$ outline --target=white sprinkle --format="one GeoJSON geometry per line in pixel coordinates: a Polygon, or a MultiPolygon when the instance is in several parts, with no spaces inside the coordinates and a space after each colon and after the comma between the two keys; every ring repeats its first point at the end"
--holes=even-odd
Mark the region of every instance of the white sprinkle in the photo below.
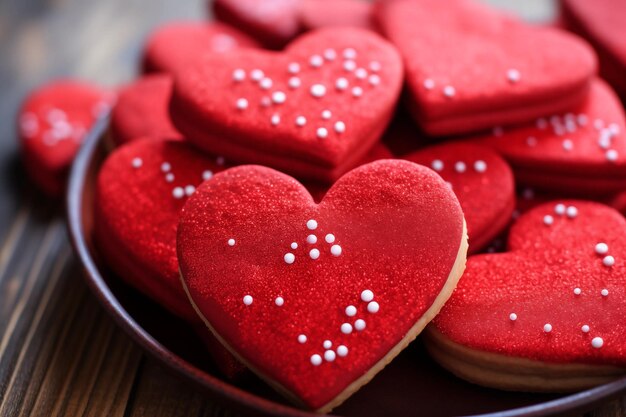
{"type": "Polygon", "coordinates": [[[563,204],[560,203],[556,205],[554,210],[556,214],[560,215],[564,215],[566,211],[566,206],[563,204]]]}
{"type": "Polygon", "coordinates": [[[309,230],[315,230],[318,226],[317,220],[311,219],[307,221],[306,225],[309,230]]]}
{"type": "Polygon", "coordinates": [[[364,330],[366,326],[366,322],[365,321],[361,319],[357,319],[354,324],[354,328],[358,331],[360,331],[364,330]]]}
{"type": "Polygon", "coordinates": [[[581,327],[581,331],[584,333],[588,333],[590,331],[590,327],[588,325],[584,325],[581,327]]]}
{"type": "Polygon", "coordinates": [[[462,173],[466,171],[466,165],[464,162],[460,161],[459,161],[455,163],[455,171],[459,173],[462,173]]]}
{"type": "Polygon", "coordinates": [[[351,324],[347,323],[343,323],[341,326],[341,332],[345,334],[349,334],[352,333],[353,328],[351,324]]]}
{"type": "Polygon", "coordinates": [[[332,346],[332,342],[329,340],[325,340],[323,343],[323,347],[326,349],[330,349],[332,346]]]}
{"type": "Polygon", "coordinates": [[[344,90],[348,88],[349,84],[348,80],[347,79],[342,77],[336,80],[335,85],[336,89],[340,90],[344,90]]]}
{"type": "Polygon", "coordinates": [[[338,121],[334,124],[334,128],[335,132],[340,134],[345,132],[346,127],[344,122],[342,121],[338,121]]]}
{"type": "Polygon", "coordinates": [[[295,260],[295,255],[291,253],[288,253],[284,255],[284,261],[288,264],[293,264],[295,260]]]}
{"type": "Polygon", "coordinates": [[[594,337],[591,342],[592,347],[596,348],[600,348],[603,346],[604,342],[602,338],[600,337],[594,337]]]}
{"type": "Polygon", "coordinates": [[[243,302],[246,306],[250,306],[253,302],[253,297],[250,295],[245,295],[243,298],[243,302]]]}
{"type": "Polygon", "coordinates": [[[141,158],[140,158],[137,157],[132,160],[132,167],[135,168],[139,168],[142,166],[143,162],[141,158]]]}
{"type": "Polygon", "coordinates": [[[304,126],[305,125],[307,120],[306,119],[304,116],[298,116],[296,119],[296,125],[300,127],[304,126]]]}
{"type": "Polygon", "coordinates": [[[533,136],[529,136],[526,140],[526,142],[527,146],[532,147],[536,146],[537,144],[537,139],[534,137],[533,136]]]}
{"type": "Polygon", "coordinates": [[[272,94],[272,101],[277,104],[281,104],[285,102],[286,100],[286,95],[284,92],[280,91],[277,91],[272,94]]]}
{"type": "Polygon", "coordinates": [[[552,325],[548,323],[544,325],[543,330],[546,333],[550,333],[552,330],[552,325]]]}
{"type": "Polygon", "coordinates": [[[163,162],[161,165],[161,171],[165,173],[170,171],[171,169],[171,164],[170,164],[167,162],[163,162]]]}
{"type": "Polygon", "coordinates": [[[314,260],[318,259],[320,255],[320,251],[317,249],[312,249],[309,253],[310,258],[314,260]]]}
{"type": "Polygon", "coordinates": [[[321,114],[322,119],[328,120],[329,119],[332,117],[332,114],[330,110],[326,109],[327,110],[323,110],[321,114]]]}
{"type": "Polygon", "coordinates": [[[373,292],[370,290],[363,290],[361,294],[361,300],[365,302],[369,302],[373,300],[374,296],[373,292]]]}
{"type": "Polygon", "coordinates": [[[613,162],[617,160],[619,156],[617,151],[613,149],[611,149],[607,151],[605,155],[607,160],[613,162]]]}
{"type": "Polygon", "coordinates": [[[369,63],[369,67],[371,71],[376,72],[380,71],[382,67],[379,61],[372,61],[369,63]]]}
{"type": "Polygon", "coordinates": [[[477,172],[482,173],[484,173],[487,169],[487,165],[484,161],[480,160],[479,160],[474,163],[474,168],[477,172]]]}
{"type": "Polygon", "coordinates": [[[367,308],[368,312],[371,313],[376,313],[378,312],[380,307],[378,303],[376,301],[372,301],[368,303],[367,308]]]}
{"type": "Polygon", "coordinates": [[[231,238],[230,238],[227,243],[228,243],[228,245],[232,247],[233,246],[234,246],[236,242],[235,239],[231,238]]]}
{"type": "Polygon", "coordinates": [[[311,95],[317,98],[319,98],[323,97],[326,93],[326,88],[324,85],[320,84],[315,84],[311,86],[310,91],[311,95]]]}
{"type": "Polygon", "coordinates": [[[323,64],[323,58],[319,55],[313,55],[312,57],[311,55],[309,62],[312,67],[317,68],[321,67],[323,64]]]}
{"type": "Polygon", "coordinates": [[[607,253],[608,253],[609,248],[607,244],[602,242],[595,244],[595,252],[598,254],[603,255],[607,253]]]}
{"type": "Polygon", "coordinates": [[[334,49],[328,48],[330,49],[326,49],[323,54],[325,59],[329,61],[334,61],[332,60],[336,59],[337,55],[336,51],[334,49]]]}
{"type": "Polygon", "coordinates": [[[615,260],[613,256],[609,255],[603,258],[603,262],[604,266],[609,267],[613,266],[615,264],[615,260]]]}
{"type": "Polygon", "coordinates": [[[424,80],[423,85],[426,90],[432,90],[435,86],[435,81],[429,78],[424,80]]]}
{"type": "Polygon", "coordinates": [[[213,172],[210,170],[206,170],[202,173],[202,177],[205,182],[213,177],[213,172]]]}
{"type": "Polygon", "coordinates": [[[284,305],[284,301],[283,297],[278,296],[277,298],[276,296],[275,303],[278,307],[279,305],[279,307],[284,305]]]}
{"type": "Polygon", "coordinates": [[[577,287],[576,289],[575,287],[573,291],[575,295],[579,295],[583,292],[582,291],[581,289],[577,287]]]}
{"type": "Polygon", "coordinates": [[[511,313],[509,317],[510,320],[512,321],[516,321],[517,319],[517,314],[515,313],[511,313]]]}
{"type": "Polygon", "coordinates": [[[337,347],[337,355],[341,357],[343,357],[347,356],[348,352],[348,348],[344,345],[341,345],[337,347]]]}
{"type": "Polygon", "coordinates": [[[288,72],[292,74],[297,74],[300,70],[300,66],[298,63],[294,62],[293,62],[288,65],[288,72]]]}
{"type": "Polygon", "coordinates": [[[545,215],[543,219],[544,224],[547,225],[552,225],[554,220],[552,216],[550,215],[545,215]]]}
{"type": "Polygon", "coordinates": [[[562,145],[563,149],[567,151],[571,151],[573,148],[573,142],[569,139],[565,139],[564,141],[563,139],[562,145]]]}
{"type": "Polygon", "coordinates": [[[342,250],[341,246],[334,244],[336,245],[331,246],[331,247],[330,251],[332,255],[337,257],[341,255],[342,251],[342,250]]]}
{"type": "Polygon", "coordinates": [[[573,218],[577,217],[578,211],[578,209],[574,206],[568,206],[566,210],[566,214],[568,218],[573,218]]]}
{"type": "Polygon", "coordinates": [[[311,234],[309,235],[308,235],[306,239],[307,243],[312,244],[318,243],[317,242],[317,237],[315,235],[311,234]]]}
{"type": "Polygon", "coordinates": [[[298,342],[301,344],[303,344],[307,342],[307,336],[303,334],[300,334],[298,337],[298,342]]]}
{"type": "Polygon", "coordinates": [[[345,48],[343,52],[343,57],[346,59],[352,59],[356,58],[357,54],[356,50],[352,48],[345,48]]]}
{"type": "Polygon", "coordinates": [[[507,78],[511,83],[515,83],[519,82],[521,77],[520,72],[516,69],[509,69],[507,72],[507,78]]]}
{"type": "Polygon", "coordinates": [[[358,68],[355,72],[355,77],[358,79],[363,79],[367,78],[368,73],[366,72],[368,71],[363,68],[358,68]]]}
{"type": "Polygon", "coordinates": [[[325,241],[330,244],[331,242],[332,244],[335,240],[335,236],[332,234],[327,234],[325,237],[325,241]]]}
{"type": "Polygon", "coordinates": [[[261,88],[265,90],[269,90],[272,87],[273,83],[271,79],[266,77],[261,80],[259,84],[261,88]]]}
{"type": "Polygon", "coordinates": [[[588,117],[584,114],[579,114],[577,117],[577,123],[581,126],[585,126],[588,122],[588,117]]]}
{"type": "Polygon", "coordinates": [[[316,134],[318,138],[323,139],[328,137],[328,131],[326,128],[322,127],[321,127],[317,129],[316,134]]]}
{"type": "Polygon", "coordinates": [[[444,87],[443,92],[444,96],[451,98],[456,94],[456,91],[454,87],[449,85],[444,87]]]}
{"type": "Polygon", "coordinates": [[[165,177],[166,182],[170,183],[174,181],[175,177],[174,174],[170,173],[167,173],[165,177]]]}
{"type": "Polygon", "coordinates": [[[49,123],[49,124],[53,125],[59,122],[66,121],[67,121],[67,116],[65,112],[63,110],[54,108],[50,110],[47,115],[47,119],[49,123]]]}
{"type": "Polygon", "coordinates": [[[239,98],[236,102],[236,108],[240,110],[243,110],[247,108],[248,106],[248,100],[244,98],[239,98]]]}
{"type": "Polygon", "coordinates": [[[334,351],[330,350],[326,350],[324,354],[324,359],[328,362],[332,362],[336,359],[336,355],[334,351]]]}
{"type": "Polygon", "coordinates": [[[278,125],[280,122],[280,116],[277,114],[273,114],[271,118],[271,124],[274,126],[278,125]]]}
{"type": "Polygon", "coordinates": [[[185,194],[185,192],[183,188],[181,187],[175,187],[172,193],[174,198],[178,199],[182,198],[185,194]]]}
{"type": "Polygon", "coordinates": [[[237,69],[233,71],[233,80],[237,82],[241,82],[241,81],[245,80],[246,74],[244,70],[242,69],[237,69]]]}
{"type": "Polygon", "coordinates": [[[620,133],[620,129],[619,125],[615,123],[611,123],[608,128],[611,134],[614,136],[618,135],[620,133]]]}
{"type": "Polygon", "coordinates": [[[322,359],[320,355],[319,354],[315,354],[311,356],[310,360],[312,364],[312,365],[317,366],[321,365],[322,361],[322,359]]]}
{"type": "Polygon", "coordinates": [[[603,289],[601,290],[601,294],[603,297],[607,297],[609,294],[609,293],[608,289],[603,289]]]}
{"type": "Polygon", "coordinates": [[[381,80],[379,76],[375,74],[373,74],[368,77],[368,83],[369,81],[370,85],[375,86],[379,85],[381,80]]]}
{"type": "Polygon", "coordinates": [[[437,160],[433,160],[431,164],[432,169],[438,172],[440,172],[443,170],[444,166],[444,164],[442,160],[436,159],[437,160]]]}
{"type": "Polygon", "coordinates": [[[288,81],[288,84],[290,88],[295,89],[301,86],[301,82],[300,78],[293,76],[295,77],[291,77],[288,81]]]}
{"type": "Polygon", "coordinates": [[[345,310],[345,314],[349,317],[352,317],[356,315],[357,311],[356,307],[352,305],[348,305],[345,310]]]}
{"type": "Polygon", "coordinates": [[[264,74],[262,70],[258,69],[255,69],[251,71],[251,79],[255,81],[259,81],[263,79],[264,78],[264,74]]]}
{"type": "Polygon", "coordinates": [[[295,250],[296,249],[298,248],[298,244],[296,242],[292,242],[290,246],[291,248],[295,250]]]}
{"type": "Polygon", "coordinates": [[[354,61],[348,60],[349,61],[345,61],[343,65],[344,70],[348,71],[349,72],[354,71],[356,68],[356,64],[354,61]]]}
{"type": "Polygon", "coordinates": [[[191,196],[195,191],[195,187],[192,185],[188,185],[184,188],[186,196],[191,196]]]}
{"type": "Polygon", "coordinates": [[[353,97],[357,97],[357,98],[362,96],[363,92],[362,88],[358,86],[356,86],[352,88],[352,93],[353,97]]]}

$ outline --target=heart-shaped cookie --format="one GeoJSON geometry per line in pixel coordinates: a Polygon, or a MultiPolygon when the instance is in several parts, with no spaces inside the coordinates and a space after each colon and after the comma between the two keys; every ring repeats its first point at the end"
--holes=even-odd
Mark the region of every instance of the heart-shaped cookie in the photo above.
{"type": "Polygon", "coordinates": [[[476,253],[482,250],[498,235],[504,230],[511,220],[511,216],[515,206],[515,186],[512,172],[509,166],[498,154],[486,147],[458,142],[453,142],[436,146],[432,146],[402,157],[404,159],[430,167],[441,175],[443,179],[447,181],[457,197],[463,210],[468,230],[470,253],[476,253]]]}
{"type": "Polygon", "coordinates": [[[139,138],[152,138],[159,140],[163,138],[174,139],[182,139],[181,135],[171,123],[168,111],[168,105],[172,90],[173,80],[171,76],[166,74],[155,74],[145,76],[120,89],[118,100],[116,105],[112,112],[110,123],[110,134],[114,144],[118,146],[139,138]]]}
{"type": "Polygon", "coordinates": [[[362,0],[300,0],[299,9],[299,19],[303,30],[311,30],[333,26],[356,27],[375,31],[375,25],[373,21],[373,7],[371,2],[362,0]]]}
{"type": "Polygon", "coordinates": [[[345,175],[329,191],[320,204],[316,204],[302,185],[292,178],[266,167],[242,166],[224,171],[200,187],[183,208],[177,242],[182,279],[197,310],[217,337],[252,370],[296,403],[323,412],[332,409],[368,381],[407,345],[436,314],[450,294],[463,270],[467,246],[463,215],[455,196],[441,178],[430,169],[407,161],[383,160],[362,166],[345,175]]]}
{"type": "Polygon", "coordinates": [[[480,143],[492,147],[508,160],[513,168],[519,183],[539,189],[568,194],[592,194],[616,192],[626,188],[626,125],[623,107],[617,97],[607,84],[597,78],[592,84],[590,94],[582,105],[565,114],[554,115],[548,118],[540,118],[531,124],[510,128],[495,128],[492,133],[475,140],[480,143]]]}
{"type": "Polygon", "coordinates": [[[394,47],[374,33],[354,28],[333,28],[314,31],[300,37],[280,53],[257,50],[237,50],[230,53],[205,55],[192,68],[178,73],[170,106],[171,117],[175,125],[188,139],[199,147],[240,162],[261,164],[277,168],[303,179],[333,181],[358,163],[381,136],[392,115],[402,82],[402,63],[394,47]]]}
{"type": "Polygon", "coordinates": [[[97,119],[107,113],[115,99],[115,95],[109,91],[81,81],[71,80],[57,80],[36,89],[26,98],[19,112],[17,129],[25,168],[32,180],[48,195],[57,196],[63,191],[68,170],[86,134],[97,119]]]}
{"type": "Polygon", "coordinates": [[[239,28],[268,47],[275,48],[281,48],[300,32],[300,24],[298,14],[300,0],[213,0],[212,9],[216,18],[234,27],[239,28]]]}
{"type": "Polygon", "coordinates": [[[428,329],[428,346],[434,358],[457,375],[480,384],[513,390],[546,391],[572,391],[600,384],[626,372],[626,238],[626,221],[617,211],[601,204],[585,201],[568,200],[542,204],[518,219],[510,233],[507,253],[475,256],[469,259],[465,273],[453,295],[428,329]]]}
{"type": "Polygon", "coordinates": [[[520,122],[571,108],[581,103],[588,92],[590,80],[596,69],[596,58],[590,47],[583,41],[569,34],[555,29],[529,25],[471,0],[398,0],[378,3],[375,13],[383,32],[398,48],[404,58],[410,110],[425,132],[434,135],[456,134],[520,122]]]}
{"type": "Polygon", "coordinates": [[[241,47],[259,47],[258,43],[248,36],[229,26],[217,22],[213,23],[189,21],[170,23],[160,27],[151,34],[146,43],[142,64],[144,72],[165,72],[173,74],[180,68],[184,67],[195,60],[198,55],[208,52],[226,52],[241,47]]]}

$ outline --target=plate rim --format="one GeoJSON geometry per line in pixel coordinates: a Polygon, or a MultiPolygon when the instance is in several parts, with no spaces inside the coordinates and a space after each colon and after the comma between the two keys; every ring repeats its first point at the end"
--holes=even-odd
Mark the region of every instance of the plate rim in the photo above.
{"type": "MultiPolygon", "coordinates": [[[[274,402],[241,389],[215,376],[208,374],[169,350],[139,325],[131,315],[126,311],[104,280],[91,254],[84,235],[82,209],[83,191],[91,161],[108,129],[109,115],[100,119],[89,132],[75,158],[70,170],[66,195],[66,207],[67,227],[71,243],[83,269],[83,276],[89,287],[109,315],[141,348],[173,372],[209,392],[219,401],[230,403],[242,411],[261,413],[273,416],[314,417],[319,415],[274,402]]],[[[626,392],[626,377],[591,389],[533,405],[484,414],[473,415],[473,417],[516,417],[525,416],[540,417],[558,415],[582,409],[589,409],[601,402],[608,400],[626,392]]]]}

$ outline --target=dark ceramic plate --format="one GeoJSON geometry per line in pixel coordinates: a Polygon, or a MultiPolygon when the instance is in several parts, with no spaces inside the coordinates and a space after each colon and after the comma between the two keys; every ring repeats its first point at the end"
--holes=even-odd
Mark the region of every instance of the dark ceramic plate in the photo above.
{"type": "MultiPolygon", "coordinates": [[[[100,263],[91,241],[93,221],[92,215],[93,192],[97,171],[105,155],[103,140],[107,123],[104,119],[92,132],[76,159],[71,174],[67,198],[69,227],[72,241],[84,268],[88,284],[110,315],[136,342],[170,369],[203,388],[210,397],[248,415],[263,416],[314,416],[292,407],[259,380],[251,376],[237,383],[231,383],[220,375],[203,351],[201,342],[190,328],[132,289],[126,286],[100,263]]],[[[333,412],[339,416],[444,416],[480,414],[494,416],[544,416],[586,411],[601,402],[626,391],[626,379],[568,396],[503,392],[484,388],[464,382],[439,367],[427,357],[418,339],[368,384],[333,412]]]]}

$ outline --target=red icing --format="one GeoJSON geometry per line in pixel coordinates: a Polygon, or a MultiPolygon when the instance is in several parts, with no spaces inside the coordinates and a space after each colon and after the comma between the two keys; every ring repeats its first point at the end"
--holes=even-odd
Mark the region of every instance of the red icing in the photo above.
{"type": "Polygon", "coordinates": [[[344,28],[340,29],[323,29],[306,34],[290,45],[283,54],[257,50],[240,50],[227,54],[205,55],[197,65],[178,74],[170,107],[172,119],[179,130],[196,145],[211,152],[222,154],[232,160],[268,165],[305,179],[332,181],[358,163],[381,136],[392,115],[402,82],[402,64],[394,48],[374,33],[357,29],[344,28]],[[251,78],[255,69],[260,70],[272,85],[267,89],[251,78]],[[347,90],[336,90],[336,80],[345,77],[350,84],[347,90]],[[314,85],[325,86],[325,95],[316,98],[311,91],[314,85]],[[287,95],[284,103],[271,103],[275,93],[287,95]],[[233,78],[237,69],[245,70],[245,79],[238,82],[233,78]],[[294,89],[287,84],[291,76],[300,79],[300,86],[294,89]],[[290,74],[288,68],[292,62],[300,66],[298,74],[290,74]],[[308,63],[313,55],[323,62],[319,68],[308,63]],[[331,49],[337,55],[332,61],[322,57],[331,49]],[[354,63],[356,71],[347,71],[343,68],[345,62],[354,63]],[[300,115],[307,119],[305,125],[297,126],[297,119],[300,115]],[[236,104],[241,100],[246,100],[247,107],[239,110],[236,104]],[[352,95],[352,87],[363,93],[359,98],[352,95]],[[325,129],[325,137],[318,137],[318,129],[325,129]],[[322,116],[325,109],[330,111],[329,119],[322,116]],[[356,52],[354,60],[344,58],[344,51],[347,57],[356,52]],[[265,107],[261,104],[267,99],[271,104],[265,107]],[[272,123],[272,116],[278,116],[276,124],[272,123]],[[343,131],[337,131],[337,126],[344,127],[343,131]],[[366,77],[359,80],[357,73],[366,77]]]}
{"type": "Polygon", "coordinates": [[[178,253],[182,274],[193,300],[216,332],[258,372],[285,388],[310,408],[318,409],[328,403],[350,384],[367,372],[396,345],[431,305],[447,280],[458,253],[462,236],[463,220],[461,209],[449,187],[430,169],[405,161],[387,160],[372,163],[353,170],[338,181],[318,205],[297,181],[272,169],[258,166],[242,166],[225,171],[200,187],[184,207],[178,231],[178,253]],[[349,350],[347,355],[314,367],[310,359],[313,354],[325,355],[324,340],[331,340],[333,350],[344,344],[349,350]],[[377,313],[369,313],[359,294],[370,289],[381,308],[377,313]],[[344,335],[340,330],[341,323],[355,323],[356,318],[366,320],[366,329],[344,335]],[[332,256],[325,236],[331,232],[342,249],[340,256],[332,256]],[[355,317],[348,317],[344,311],[351,304],[359,310],[355,317]],[[309,252],[314,247],[320,251],[319,260],[310,259],[309,252]],[[295,254],[295,261],[288,265],[283,258],[288,253],[295,254]],[[317,220],[317,228],[309,231],[307,224],[310,219],[317,220]],[[314,233],[318,240],[316,244],[307,243],[306,237],[314,233]],[[252,295],[252,305],[244,305],[245,295],[252,295]],[[284,298],[281,308],[274,303],[277,296],[284,298]],[[306,335],[307,342],[302,344],[297,341],[300,334],[306,335]],[[237,242],[233,247],[227,243],[232,237],[237,242]],[[299,245],[295,250],[290,247],[293,241],[299,245]]]}
{"type": "Polygon", "coordinates": [[[467,0],[399,0],[379,3],[375,12],[383,32],[399,49],[404,58],[411,109],[414,116],[425,131],[434,135],[461,133],[487,128],[497,125],[523,122],[542,115],[563,111],[582,102],[587,92],[590,80],[596,69],[596,60],[591,48],[577,38],[555,29],[528,25],[478,3],[467,0]],[[516,70],[520,78],[516,81],[509,80],[509,70],[516,70]],[[454,87],[454,96],[448,97],[445,93],[446,86],[454,87]],[[424,84],[427,79],[434,82],[432,89],[427,89],[424,84]]]}
{"type": "Polygon", "coordinates": [[[111,92],[83,82],[72,80],[58,80],[42,86],[30,93],[23,103],[18,116],[17,127],[24,164],[29,175],[45,193],[56,196],[62,192],[69,167],[85,136],[99,117],[107,112],[114,100],[114,96],[111,92]]]}
{"type": "Polygon", "coordinates": [[[492,147],[500,153],[510,162],[524,184],[562,192],[601,191],[606,193],[626,188],[626,128],[624,112],[618,99],[610,88],[602,81],[594,80],[590,94],[583,104],[571,112],[537,120],[524,126],[513,128],[505,128],[475,140],[492,147]],[[616,160],[612,161],[608,159],[609,152],[616,152],[616,160]],[[568,140],[572,147],[566,150],[568,140]]]}
{"type": "Polygon", "coordinates": [[[143,72],[167,72],[173,74],[179,69],[183,68],[196,59],[198,55],[208,52],[226,52],[241,47],[259,47],[258,43],[246,35],[231,27],[220,23],[211,23],[190,21],[170,23],[160,27],[150,35],[146,43],[143,60],[143,72]]]}
{"type": "Polygon", "coordinates": [[[364,0],[300,0],[299,12],[299,16],[301,24],[305,30],[309,30],[332,26],[356,27],[364,29],[375,30],[372,13],[372,4],[364,0]]]}
{"type": "Polygon", "coordinates": [[[503,254],[474,256],[469,259],[466,270],[454,294],[433,322],[435,327],[453,341],[473,349],[510,356],[555,363],[575,363],[626,365],[626,321],[626,288],[624,280],[626,273],[626,220],[616,211],[598,203],[570,200],[547,203],[535,208],[520,218],[512,228],[509,239],[509,252],[503,254]],[[596,254],[595,245],[601,242],[608,244],[608,254],[615,258],[615,265],[608,267],[603,265],[603,255],[596,254]],[[555,209],[557,203],[576,207],[578,212],[575,218],[556,214],[555,209]],[[591,340],[597,337],[603,338],[602,348],[592,348],[591,340]],[[547,215],[553,216],[553,225],[546,225],[543,218],[547,215]],[[553,330],[549,333],[544,332],[544,324],[551,324],[553,330]],[[588,325],[591,331],[584,333],[581,329],[583,325],[588,325]],[[509,320],[512,312],[518,316],[515,321],[509,320]],[[608,289],[608,296],[601,296],[602,289],[608,289]],[[580,288],[581,295],[574,294],[574,288],[580,288]]]}
{"type": "Polygon", "coordinates": [[[173,139],[182,139],[181,135],[171,123],[168,112],[168,102],[171,94],[173,81],[170,75],[148,75],[137,80],[121,89],[118,101],[112,113],[110,128],[112,138],[117,145],[122,145],[135,139],[148,137],[156,139],[168,138],[173,139]]]}
{"type": "Polygon", "coordinates": [[[214,0],[212,3],[214,15],[220,20],[242,30],[269,47],[276,48],[282,47],[299,33],[300,27],[298,16],[298,11],[300,0],[214,0]]]}
{"type": "Polygon", "coordinates": [[[484,147],[457,142],[436,146],[432,146],[405,156],[403,158],[432,168],[440,174],[451,186],[461,205],[466,219],[469,239],[469,253],[475,253],[481,250],[506,228],[510,221],[515,204],[515,186],[512,172],[507,163],[493,151],[484,147]]]}

